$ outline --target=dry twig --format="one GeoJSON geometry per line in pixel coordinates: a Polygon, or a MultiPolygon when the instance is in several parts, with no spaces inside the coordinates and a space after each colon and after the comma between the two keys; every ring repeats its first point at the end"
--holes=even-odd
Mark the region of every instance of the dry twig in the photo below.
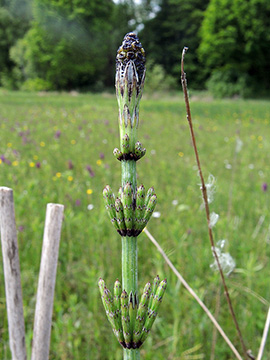
{"type": "Polygon", "coordinates": [[[247,351],[239,325],[233,308],[228,289],[226,283],[224,275],[215,247],[213,236],[212,228],[210,225],[210,213],[208,199],[207,190],[204,179],[202,171],[195,137],[192,120],[189,102],[187,86],[186,75],[184,71],[184,59],[185,53],[189,49],[185,47],[182,52],[181,71],[181,79],[184,95],[188,122],[190,130],[192,142],[195,154],[197,164],[200,178],[201,182],[201,188],[205,209],[208,227],[208,232],[213,254],[217,264],[225,292],[226,297],[230,312],[232,316],[243,350],[244,358],[248,360],[248,355],[247,351]]]}

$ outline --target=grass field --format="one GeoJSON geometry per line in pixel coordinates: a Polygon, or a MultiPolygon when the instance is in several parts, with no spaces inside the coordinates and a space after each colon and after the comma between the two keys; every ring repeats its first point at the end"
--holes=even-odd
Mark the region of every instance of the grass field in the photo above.
{"type": "MultiPolygon", "coordinates": [[[[122,359],[122,351],[113,335],[102,306],[97,285],[98,277],[103,277],[112,289],[115,278],[121,278],[121,240],[111,225],[103,206],[102,189],[109,183],[115,192],[120,184],[120,165],[111,153],[119,144],[116,98],[109,94],[31,94],[19,92],[8,92],[1,90],[0,95],[0,185],[13,188],[14,193],[23,288],[27,349],[30,356],[35,300],[46,206],[50,202],[65,204],[65,215],[62,232],[55,297],[50,359],[103,360],[122,359]]],[[[228,239],[227,250],[236,261],[236,268],[227,280],[235,310],[248,348],[257,354],[270,300],[270,246],[269,207],[270,175],[270,103],[266,101],[218,100],[195,98],[191,102],[191,106],[198,147],[205,176],[215,175],[217,189],[210,209],[221,216],[214,230],[215,241],[228,239]]],[[[183,94],[173,96],[143,97],[141,103],[139,139],[147,149],[146,156],[138,162],[138,184],[143,183],[147,188],[154,185],[158,198],[157,210],[161,217],[151,219],[148,229],[157,239],[177,268],[214,314],[218,310],[218,320],[236,347],[242,351],[220,286],[219,274],[209,268],[213,261],[202,204],[196,165],[185,114],[183,94]]],[[[149,337],[141,350],[142,359],[149,360],[211,359],[213,328],[208,318],[178,281],[147,237],[143,233],[139,238],[139,284],[141,288],[157,274],[168,279],[168,288],[157,320],[149,337]]],[[[0,359],[11,359],[8,344],[8,333],[2,265],[0,271],[0,359]]],[[[215,352],[215,360],[235,359],[222,338],[218,335],[215,352]]],[[[270,340],[265,349],[264,359],[270,359],[270,340]]]]}

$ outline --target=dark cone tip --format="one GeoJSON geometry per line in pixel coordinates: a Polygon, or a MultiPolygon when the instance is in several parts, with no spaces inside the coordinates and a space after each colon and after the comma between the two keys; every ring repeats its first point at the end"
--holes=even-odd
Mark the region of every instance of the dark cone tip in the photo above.
{"type": "Polygon", "coordinates": [[[131,32],[126,34],[123,40],[122,44],[119,48],[117,52],[116,61],[116,68],[123,66],[123,69],[131,59],[134,62],[139,79],[139,83],[141,83],[145,68],[145,52],[136,34],[131,32]]]}

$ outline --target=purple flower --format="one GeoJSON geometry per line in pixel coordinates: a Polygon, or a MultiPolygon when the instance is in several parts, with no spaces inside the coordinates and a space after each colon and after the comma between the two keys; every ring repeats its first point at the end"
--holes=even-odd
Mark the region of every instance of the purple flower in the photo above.
{"type": "Polygon", "coordinates": [[[68,160],[68,166],[69,170],[72,170],[74,166],[71,160],[68,160]]]}
{"type": "Polygon", "coordinates": [[[24,230],[24,226],[23,225],[19,225],[21,226],[18,226],[18,231],[21,232],[24,230]]]}
{"type": "Polygon", "coordinates": [[[263,187],[261,187],[263,192],[266,192],[268,187],[267,183],[263,183],[262,186],[263,187]]]}
{"type": "Polygon", "coordinates": [[[26,136],[23,136],[22,139],[23,146],[24,145],[29,142],[28,141],[28,140],[26,136]]]}
{"type": "Polygon", "coordinates": [[[40,168],[41,167],[41,163],[39,162],[36,163],[36,168],[40,168]]]}
{"type": "Polygon", "coordinates": [[[6,159],[4,155],[1,155],[0,158],[2,161],[3,162],[5,162],[6,159]]]}
{"type": "Polygon", "coordinates": [[[99,159],[104,159],[105,156],[103,152],[101,152],[99,156],[101,158],[99,159]]]}
{"type": "Polygon", "coordinates": [[[58,129],[55,133],[54,137],[56,138],[54,139],[59,139],[61,135],[61,131],[59,130],[58,129]]]}
{"type": "Polygon", "coordinates": [[[93,176],[94,178],[95,174],[90,165],[88,165],[87,164],[86,169],[89,173],[92,178],[93,176]]]}
{"type": "Polygon", "coordinates": [[[76,199],[75,204],[76,206],[80,206],[81,204],[81,200],[80,199],[76,199]]]}

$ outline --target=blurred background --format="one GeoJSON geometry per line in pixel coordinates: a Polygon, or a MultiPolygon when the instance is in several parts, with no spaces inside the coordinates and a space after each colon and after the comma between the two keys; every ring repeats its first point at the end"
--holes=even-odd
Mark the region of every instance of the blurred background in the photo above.
{"type": "Polygon", "coordinates": [[[250,97],[269,96],[270,84],[270,68],[269,64],[270,52],[270,2],[266,0],[133,0],[68,0],[0,0],[0,86],[11,89],[36,90],[57,90],[102,91],[113,87],[114,79],[115,53],[125,33],[136,30],[147,52],[148,82],[149,91],[156,88],[157,78],[162,87],[168,89],[179,88],[180,57],[184,45],[190,49],[186,62],[189,73],[189,79],[193,89],[208,89],[215,97],[234,96],[250,97]]]}
{"type": "MultiPolygon", "coordinates": [[[[127,32],[136,31],[146,52],[147,64],[146,82],[140,108],[138,139],[147,150],[146,155],[137,165],[137,180],[147,188],[154,186],[158,199],[155,215],[146,226],[159,242],[170,259],[215,316],[237,349],[241,347],[224,298],[219,275],[212,266],[213,260],[203,208],[197,168],[189,132],[180,80],[180,60],[183,47],[189,47],[185,62],[194,128],[205,179],[215,179],[216,191],[209,210],[220,217],[213,230],[215,242],[226,240],[224,255],[230,254],[236,264],[227,281],[233,303],[246,345],[257,355],[270,302],[269,276],[270,272],[270,191],[270,70],[270,0],[264,0],[36,0],[0,0],[0,185],[13,188],[14,194],[23,293],[27,354],[30,360],[37,283],[40,263],[46,204],[52,202],[65,205],[58,264],[51,339],[50,360],[119,360],[123,358],[122,350],[112,332],[101,302],[97,282],[101,276],[112,291],[115,278],[121,278],[121,239],[111,225],[104,206],[102,190],[108,183],[116,195],[120,184],[120,164],[111,153],[119,145],[118,110],[114,84],[116,52],[127,32]]],[[[215,330],[206,315],[177,279],[144,233],[138,237],[139,291],[157,275],[168,280],[168,287],[157,319],[141,351],[143,360],[232,360],[234,355],[215,330]]],[[[0,251],[0,360],[11,360],[2,259],[0,251]]],[[[270,360],[270,341],[266,342],[264,357],[270,360]]]]}

